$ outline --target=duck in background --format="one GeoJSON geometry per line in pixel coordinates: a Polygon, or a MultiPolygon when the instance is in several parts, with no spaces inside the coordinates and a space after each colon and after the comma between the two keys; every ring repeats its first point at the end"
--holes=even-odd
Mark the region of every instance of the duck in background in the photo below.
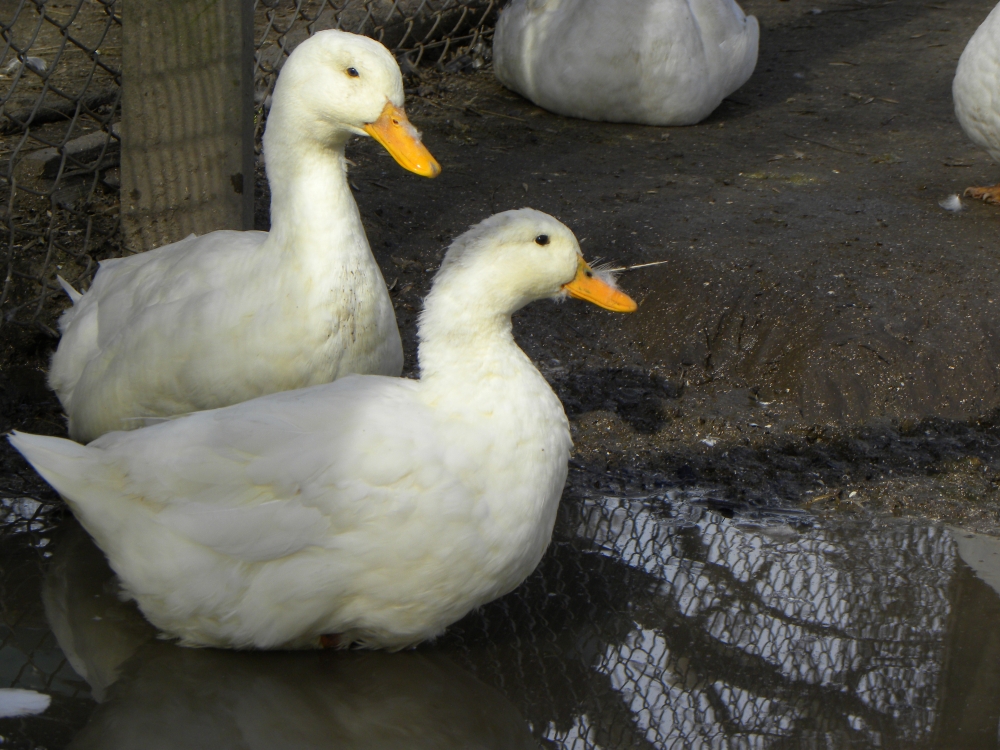
{"type": "Polygon", "coordinates": [[[63,284],[75,304],[60,319],[62,338],[52,361],[49,380],[68,416],[70,437],[86,443],[107,432],[141,427],[150,420],[238,403],[270,393],[325,383],[355,372],[399,376],[404,358],[390,296],[369,246],[347,179],[344,149],[351,135],[370,135],[380,142],[403,168],[433,178],[441,170],[404,114],[402,77],[394,58],[380,43],[365,37],[332,30],[319,32],[299,45],[287,60],[277,82],[263,140],[271,197],[271,231],[216,231],[133,256],[103,262],[89,290],[84,295],[63,284]]]}
{"type": "Polygon", "coordinates": [[[110,433],[86,446],[59,438],[13,433],[9,440],[60,493],[108,558],[125,589],[152,623],[186,645],[246,648],[313,648],[323,645],[400,649],[433,637],[474,608],[511,591],[534,569],[548,545],[567,472],[571,440],[567,418],[558,397],[513,339],[511,315],[533,300],[574,296],[614,311],[633,312],[635,303],[585,263],[573,232],[553,218],[528,208],[492,216],[453,241],[434,280],[418,325],[420,380],[356,375],[313,388],[273,394],[226,408],[192,414],[132,432],[110,433]]]}
{"type": "MultiPolygon", "coordinates": [[[[980,26],[968,43],[959,60],[952,87],[956,116],[966,135],[976,144],[986,150],[994,161],[1000,164],[1000,4],[998,4],[980,26]]],[[[968,197],[980,199],[988,203],[1000,204],[1000,183],[992,186],[967,188],[964,194],[968,197]]]]}
{"type": "Polygon", "coordinates": [[[501,14],[494,35],[493,56],[495,74],[502,84],[553,113],[591,120],[659,125],[689,125],[703,120],[729,95],[745,83],[755,68],[758,50],[759,26],[754,16],[746,16],[734,0],[513,0],[501,14]]]}

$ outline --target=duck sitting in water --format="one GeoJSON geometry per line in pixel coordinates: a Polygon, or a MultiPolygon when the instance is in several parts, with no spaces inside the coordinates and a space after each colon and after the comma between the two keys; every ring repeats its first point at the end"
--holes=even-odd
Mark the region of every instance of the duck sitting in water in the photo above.
{"type": "Polygon", "coordinates": [[[275,88],[263,142],[271,195],[271,231],[217,231],[129,257],[103,262],[90,290],[82,296],[67,286],[75,304],[60,319],[62,338],[52,362],[49,380],[68,414],[70,437],[86,443],[106,432],[141,427],[147,420],[234,404],[269,393],[325,383],[351,373],[400,375],[403,357],[391,299],[369,246],[347,179],[344,148],[351,135],[372,135],[404,168],[431,178],[441,170],[402,111],[404,96],[400,71],[392,56],[378,41],[334,30],[319,32],[299,45],[286,62],[275,88]]]}
{"type": "Polygon", "coordinates": [[[170,420],[132,432],[112,432],[85,446],[60,438],[13,433],[10,441],[62,496],[108,558],[124,588],[154,625],[187,645],[247,648],[309,648],[322,643],[400,649],[435,636],[474,608],[511,591],[534,569],[548,544],[567,471],[571,440],[567,419],[557,396],[512,338],[511,314],[536,299],[575,296],[614,311],[633,312],[635,303],[587,266],[572,231],[553,218],[528,208],[492,216],[453,242],[433,283],[419,323],[419,380],[355,375],[312,388],[268,395],[245,403],[170,420]]]}
{"type": "Polygon", "coordinates": [[[759,29],[755,17],[746,16],[734,0],[513,0],[498,19],[493,46],[494,72],[501,83],[541,107],[558,114],[592,120],[657,125],[685,125],[697,123],[709,115],[723,99],[744,84],[752,74],[757,60],[759,29]]]}
{"type": "MultiPolygon", "coordinates": [[[[1000,5],[996,5],[968,43],[960,58],[953,83],[953,94],[956,116],[967,136],[975,143],[986,150],[994,161],[1000,164],[1000,5]]],[[[965,190],[965,196],[980,199],[989,203],[1000,204],[1000,184],[986,187],[970,187],[965,190]]]]}

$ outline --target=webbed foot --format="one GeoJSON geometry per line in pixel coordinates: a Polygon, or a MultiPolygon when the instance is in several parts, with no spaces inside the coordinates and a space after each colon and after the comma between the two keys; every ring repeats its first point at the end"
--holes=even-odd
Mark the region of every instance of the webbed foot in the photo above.
{"type": "Polygon", "coordinates": [[[964,192],[964,196],[969,198],[978,199],[988,203],[1000,205],[1000,184],[984,187],[969,187],[964,192]]]}

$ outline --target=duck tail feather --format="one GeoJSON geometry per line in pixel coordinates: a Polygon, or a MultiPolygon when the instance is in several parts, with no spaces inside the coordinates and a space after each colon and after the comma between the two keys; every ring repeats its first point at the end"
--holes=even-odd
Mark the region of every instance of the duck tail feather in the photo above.
{"type": "Polygon", "coordinates": [[[81,483],[87,483],[94,473],[99,451],[66,439],[14,431],[7,436],[9,441],[44,479],[63,496],[70,500],[77,500],[81,493],[81,483]]]}
{"type": "Polygon", "coordinates": [[[82,298],[83,294],[76,289],[60,275],[57,275],[58,282],[63,290],[71,300],[74,305],[82,298]]]}

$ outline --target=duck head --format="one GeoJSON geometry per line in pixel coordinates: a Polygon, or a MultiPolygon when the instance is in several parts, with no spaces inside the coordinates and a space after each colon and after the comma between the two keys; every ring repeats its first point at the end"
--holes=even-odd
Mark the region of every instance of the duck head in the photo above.
{"type": "Polygon", "coordinates": [[[350,134],[374,137],[403,168],[424,176],[435,177],[441,172],[440,166],[422,143],[419,132],[410,124],[403,109],[404,97],[401,73],[395,60],[384,46],[370,38],[336,30],[325,30],[317,33],[298,45],[284,65],[274,90],[265,141],[265,151],[273,125],[282,131],[293,130],[295,138],[305,138],[329,147],[342,148],[350,134]]]}
{"type": "Polygon", "coordinates": [[[532,301],[547,298],[561,299],[569,296],[588,301],[610,311],[631,312],[638,307],[631,298],[617,289],[610,274],[594,271],[583,258],[577,239],[569,228],[551,216],[533,209],[526,208],[501,213],[490,217],[457,238],[447,252],[427,302],[444,294],[460,304],[476,306],[493,314],[508,316],[532,301]]]}

